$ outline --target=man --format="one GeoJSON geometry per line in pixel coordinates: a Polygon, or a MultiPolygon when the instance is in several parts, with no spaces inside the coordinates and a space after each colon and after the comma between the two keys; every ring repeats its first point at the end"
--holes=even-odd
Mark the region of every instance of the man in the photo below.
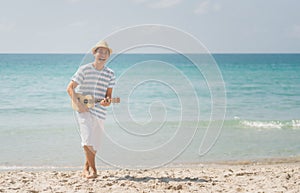
{"type": "Polygon", "coordinates": [[[92,48],[92,52],[94,56],[94,62],[80,66],[76,73],[73,76],[67,88],[67,91],[72,101],[77,107],[76,115],[78,120],[82,142],[81,143],[84,149],[86,159],[83,172],[83,176],[87,178],[97,178],[97,172],[95,164],[95,158],[97,150],[99,150],[101,137],[104,127],[104,122],[106,114],[106,107],[110,105],[111,101],[110,100],[115,82],[115,76],[113,70],[105,66],[105,64],[112,52],[112,50],[105,41],[101,41],[92,48]],[[83,95],[92,95],[96,99],[103,99],[100,103],[96,103],[94,107],[89,109],[75,97],[76,93],[79,93],[83,95]]]}

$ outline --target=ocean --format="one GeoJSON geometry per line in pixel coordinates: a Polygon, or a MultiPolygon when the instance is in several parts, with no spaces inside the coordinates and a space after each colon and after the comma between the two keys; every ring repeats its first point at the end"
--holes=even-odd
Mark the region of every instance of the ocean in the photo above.
{"type": "MultiPolygon", "coordinates": [[[[176,164],[226,161],[235,160],[252,160],[274,158],[290,158],[300,156],[300,54],[213,54],[207,61],[207,56],[174,54],[124,54],[111,57],[107,65],[115,71],[117,80],[113,95],[121,98],[121,103],[109,106],[105,123],[105,137],[103,137],[103,151],[98,152],[97,164],[101,167],[157,167],[170,164],[176,164]]],[[[80,65],[92,61],[91,57],[83,54],[0,54],[0,99],[0,170],[24,168],[77,168],[83,165],[84,157],[77,124],[66,89],[71,77],[80,65]]]]}

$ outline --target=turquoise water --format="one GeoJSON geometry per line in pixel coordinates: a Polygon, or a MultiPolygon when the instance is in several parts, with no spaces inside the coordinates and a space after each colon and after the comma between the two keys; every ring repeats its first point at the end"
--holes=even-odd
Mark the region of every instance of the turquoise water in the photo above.
{"type": "MultiPolygon", "coordinates": [[[[117,74],[117,84],[113,95],[121,97],[121,104],[110,107],[106,123],[107,134],[118,144],[134,151],[150,150],[162,146],[172,138],[180,126],[188,133],[178,138],[188,144],[182,146],[170,143],[170,151],[174,151],[178,146],[184,147],[173,162],[192,162],[266,158],[275,157],[291,157],[300,155],[300,54],[216,54],[212,56],[218,65],[225,85],[226,107],[225,121],[217,141],[207,154],[201,157],[198,153],[205,130],[209,124],[212,111],[212,92],[210,87],[207,83],[207,79],[188,58],[181,55],[169,54],[125,54],[113,58],[108,64],[117,74]]],[[[66,87],[72,75],[81,64],[91,60],[80,54],[0,54],[0,83],[1,87],[0,96],[0,168],[21,167],[76,167],[82,165],[83,157],[77,127],[66,91],[66,87]]],[[[123,163],[139,160],[139,164],[143,162],[155,163],[164,159],[169,160],[175,156],[168,157],[164,151],[157,150],[149,154],[134,154],[125,158],[127,153],[106,145],[104,139],[103,152],[104,158],[117,164],[122,165],[119,161],[121,156],[123,163]]],[[[213,121],[222,123],[222,118],[213,121]]]]}

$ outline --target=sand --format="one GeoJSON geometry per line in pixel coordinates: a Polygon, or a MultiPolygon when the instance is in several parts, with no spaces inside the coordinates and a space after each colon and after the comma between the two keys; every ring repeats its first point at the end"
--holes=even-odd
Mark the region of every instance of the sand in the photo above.
{"type": "Polygon", "coordinates": [[[273,162],[268,161],[263,163],[251,162],[239,162],[196,164],[172,167],[166,167],[155,169],[148,169],[130,170],[126,169],[100,170],[99,175],[96,179],[86,179],[81,176],[81,171],[48,171],[24,171],[20,170],[0,172],[0,192],[29,192],[33,193],[38,192],[123,192],[205,192],[263,192],[267,193],[272,192],[289,192],[293,193],[300,192],[300,161],[286,162],[273,162]]]}

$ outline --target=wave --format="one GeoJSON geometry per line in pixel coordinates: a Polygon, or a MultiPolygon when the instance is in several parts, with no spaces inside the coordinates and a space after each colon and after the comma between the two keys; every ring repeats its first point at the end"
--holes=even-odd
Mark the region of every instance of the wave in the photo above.
{"type": "Polygon", "coordinates": [[[300,129],[300,120],[284,120],[286,121],[272,120],[265,121],[259,120],[239,120],[238,123],[242,128],[248,128],[267,129],[300,129]]]}
{"type": "Polygon", "coordinates": [[[189,121],[191,120],[185,121],[168,121],[163,124],[167,127],[174,128],[179,124],[184,125],[186,129],[187,128],[194,128],[197,124],[199,129],[203,129],[207,128],[211,125],[217,125],[221,126],[222,124],[222,128],[231,129],[271,129],[269,130],[275,129],[280,130],[278,129],[295,130],[300,130],[300,120],[294,119],[296,120],[251,120],[241,119],[237,117],[233,118],[235,119],[225,119],[224,121],[220,120],[215,120],[211,121],[207,120],[201,120],[197,123],[196,121],[189,121]],[[211,124],[211,123],[215,123],[216,124],[211,124]]]}

